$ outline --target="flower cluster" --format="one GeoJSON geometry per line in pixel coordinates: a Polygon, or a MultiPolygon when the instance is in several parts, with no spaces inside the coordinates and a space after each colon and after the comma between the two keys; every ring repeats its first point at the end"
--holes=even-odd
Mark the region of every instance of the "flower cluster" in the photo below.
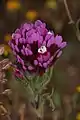
{"type": "Polygon", "coordinates": [[[21,72],[26,72],[26,71],[30,73],[34,73],[43,74],[50,66],[54,65],[55,61],[58,59],[62,52],[62,49],[66,46],[66,42],[63,42],[63,40],[61,36],[60,35],[56,35],[56,37],[53,32],[49,31],[46,27],[46,24],[40,21],[40,20],[36,20],[34,24],[32,23],[28,23],[22,24],[20,28],[18,29],[16,29],[15,33],[12,34],[12,40],[9,41],[9,44],[12,49],[13,52],[16,57],[17,61],[17,63],[16,65],[18,70],[23,71],[21,72]]]}

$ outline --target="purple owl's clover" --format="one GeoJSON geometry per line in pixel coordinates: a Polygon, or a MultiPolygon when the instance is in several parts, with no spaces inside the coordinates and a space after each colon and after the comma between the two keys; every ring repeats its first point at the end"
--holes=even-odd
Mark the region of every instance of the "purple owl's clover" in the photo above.
{"type": "Polygon", "coordinates": [[[12,40],[9,41],[9,44],[13,52],[16,57],[17,65],[16,63],[17,69],[18,71],[22,71],[23,74],[26,71],[32,74],[33,73],[38,73],[40,75],[44,73],[47,69],[53,65],[60,56],[62,53],[62,49],[66,46],[66,42],[63,42],[63,40],[62,36],[58,35],[54,35],[54,33],[50,31],[46,28],[46,24],[41,22],[40,20],[36,20],[34,24],[30,23],[26,23],[22,25],[21,26],[18,30],[17,28],[16,30],[12,35],[12,40]]]}

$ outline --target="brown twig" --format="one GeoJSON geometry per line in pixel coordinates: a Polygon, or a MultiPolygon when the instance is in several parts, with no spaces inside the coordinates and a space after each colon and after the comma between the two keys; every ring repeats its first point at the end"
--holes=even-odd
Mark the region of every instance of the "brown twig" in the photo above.
{"type": "Polygon", "coordinates": [[[22,104],[19,111],[20,115],[20,120],[24,120],[24,116],[25,108],[25,104],[22,104]]]}
{"type": "Polygon", "coordinates": [[[71,15],[70,11],[68,7],[67,0],[64,0],[64,3],[65,7],[69,20],[69,24],[74,24],[74,22],[71,15]]]}
{"type": "Polygon", "coordinates": [[[80,40],[80,31],[79,26],[80,22],[80,18],[79,18],[76,23],[76,27],[77,31],[76,29],[76,34],[78,38],[79,42],[80,40]]]}
{"type": "Polygon", "coordinates": [[[75,32],[75,34],[78,40],[80,41],[80,30],[79,29],[80,17],[75,24],[74,20],[72,18],[69,8],[67,2],[67,0],[64,0],[65,10],[66,8],[67,15],[69,19],[69,24],[72,24],[75,32]]]}

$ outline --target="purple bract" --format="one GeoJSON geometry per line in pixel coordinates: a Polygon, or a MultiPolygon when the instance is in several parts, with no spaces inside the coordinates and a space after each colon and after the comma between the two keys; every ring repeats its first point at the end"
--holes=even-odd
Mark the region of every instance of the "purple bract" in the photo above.
{"type": "Polygon", "coordinates": [[[62,49],[66,46],[66,42],[63,42],[62,36],[58,35],[54,36],[54,33],[47,30],[49,29],[46,28],[46,24],[41,22],[40,20],[36,20],[34,24],[30,23],[26,23],[22,25],[21,26],[20,28],[15,31],[16,32],[12,34],[12,40],[9,41],[9,44],[12,49],[13,52],[16,57],[17,61],[17,63],[16,65],[18,70],[22,71],[23,72],[36,73],[41,74],[45,72],[50,66],[54,65],[55,61],[58,59],[62,52],[62,49]]]}

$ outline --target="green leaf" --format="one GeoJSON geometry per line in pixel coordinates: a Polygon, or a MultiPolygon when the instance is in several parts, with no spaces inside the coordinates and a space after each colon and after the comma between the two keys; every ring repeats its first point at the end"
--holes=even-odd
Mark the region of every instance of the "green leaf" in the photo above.
{"type": "Polygon", "coordinates": [[[30,97],[32,94],[32,97],[34,100],[38,97],[35,97],[41,95],[44,89],[46,89],[47,86],[51,79],[53,70],[53,67],[49,68],[51,69],[47,69],[49,70],[43,74],[45,75],[41,76],[34,76],[30,77],[25,75],[23,79],[23,80],[19,78],[16,78],[19,83],[20,81],[20,85],[21,83],[26,90],[27,90],[27,94],[30,94],[28,96],[30,97]]]}
{"type": "Polygon", "coordinates": [[[48,101],[49,99],[50,106],[52,109],[53,112],[55,108],[55,106],[53,100],[50,96],[47,96],[48,101]]]}
{"type": "Polygon", "coordinates": [[[40,76],[36,77],[34,81],[32,82],[34,82],[35,90],[36,91],[38,92],[36,93],[40,93],[45,89],[46,89],[47,86],[51,79],[52,75],[53,67],[49,69],[48,70],[46,73],[45,72],[43,76],[40,76]]]}
{"type": "Polygon", "coordinates": [[[61,105],[61,101],[60,94],[56,91],[55,90],[52,98],[53,98],[53,101],[56,107],[60,107],[61,105]]]}

